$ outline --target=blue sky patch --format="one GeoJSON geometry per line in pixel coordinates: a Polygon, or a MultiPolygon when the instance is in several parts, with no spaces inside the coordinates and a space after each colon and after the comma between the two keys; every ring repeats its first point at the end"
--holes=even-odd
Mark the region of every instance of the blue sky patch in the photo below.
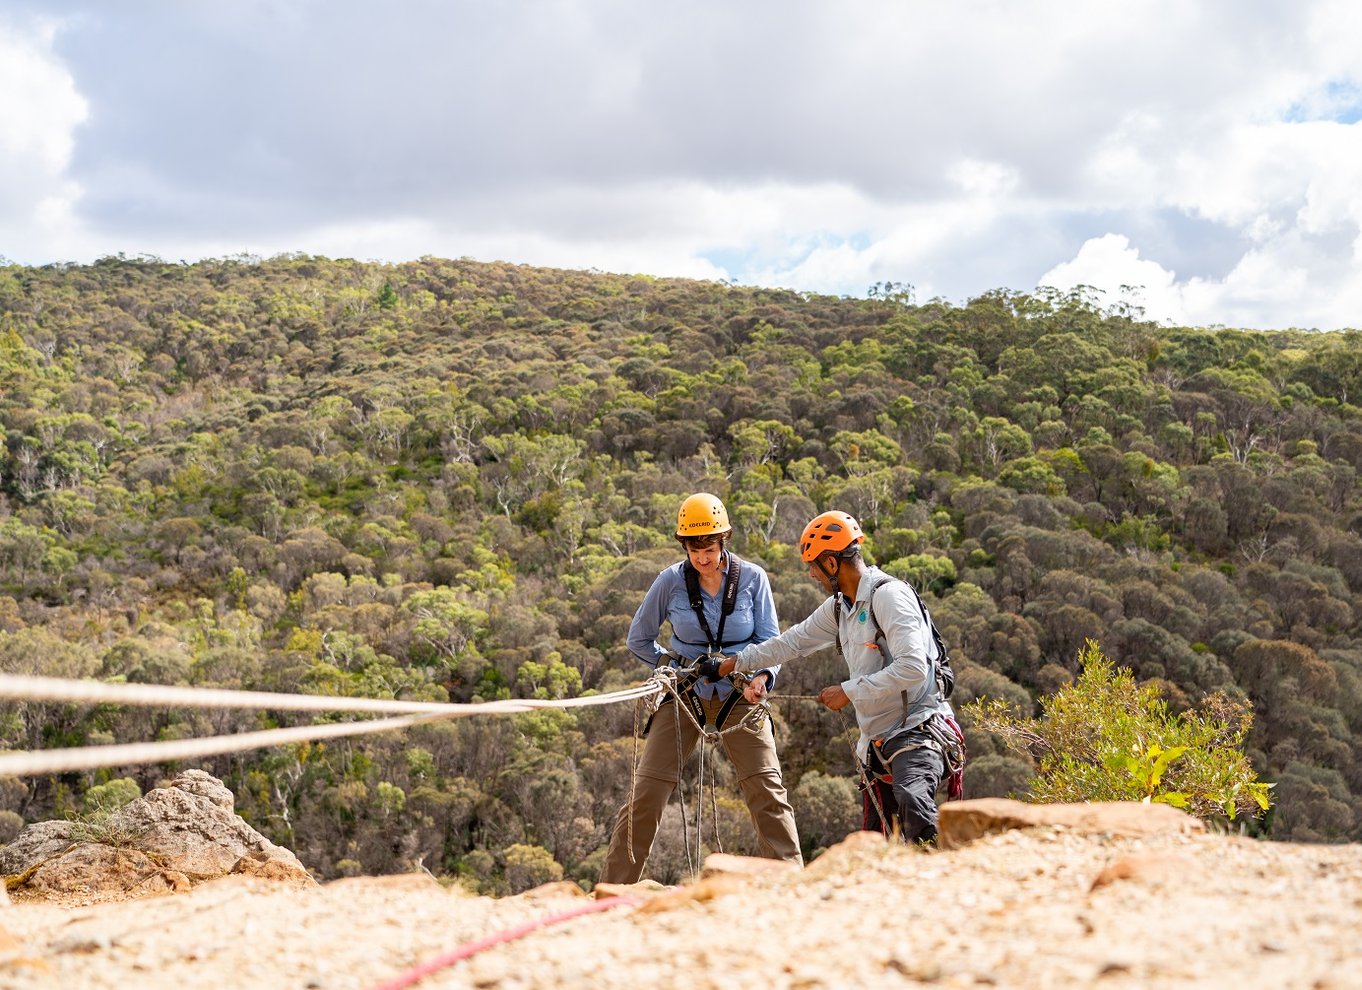
{"type": "MultiPolygon", "coordinates": [[[[700,257],[725,271],[730,279],[741,284],[749,283],[753,275],[771,268],[794,268],[805,261],[815,250],[844,247],[861,252],[871,245],[872,239],[866,231],[855,231],[844,235],[824,231],[813,238],[783,245],[780,254],[772,254],[750,245],[725,247],[699,253],[700,257]]],[[[862,293],[868,288],[868,284],[847,291],[862,293]]],[[[842,291],[826,287],[821,291],[842,291]]]]}
{"type": "Polygon", "coordinates": [[[1362,121],[1362,87],[1350,80],[1330,80],[1319,97],[1292,104],[1283,117],[1287,122],[1296,123],[1311,121],[1331,121],[1344,124],[1353,124],[1362,121]]]}

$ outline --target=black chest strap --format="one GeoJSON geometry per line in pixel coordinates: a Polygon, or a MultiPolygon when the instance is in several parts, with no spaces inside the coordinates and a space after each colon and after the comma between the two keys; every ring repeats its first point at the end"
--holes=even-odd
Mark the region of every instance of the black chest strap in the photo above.
{"type": "MultiPolygon", "coordinates": [[[[717,634],[711,629],[704,611],[704,600],[700,586],[698,573],[688,559],[682,565],[690,605],[706,638],[706,652],[717,653],[725,645],[722,639],[726,618],[734,611],[741,570],[741,562],[737,555],[729,552],[721,596],[721,608],[717,634]]],[[[696,678],[692,676],[680,680],[678,693],[688,704],[699,725],[704,726],[707,720],[703,706],[693,690],[696,678]]],[[[742,692],[734,689],[716,716],[716,729],[721,730],[734,706],[742,696],[742,692]]]]}
{"type": "Polygon", "coordinates": [[[698,573],[688,559],[682,565],[690,605],[706,638],[706,645],[709,652],[718,652],[724,644],[722,637],[726,618],[734,611],[742,562],[736,555],[730,552],[722,590],[721,610],[717,635],[711,631],[704,609],[704,603],[698,573]]]}

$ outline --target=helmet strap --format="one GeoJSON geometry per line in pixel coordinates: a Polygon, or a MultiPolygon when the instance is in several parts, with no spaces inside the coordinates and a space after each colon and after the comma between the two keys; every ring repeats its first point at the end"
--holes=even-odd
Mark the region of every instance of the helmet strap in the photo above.
{"type": "Polygon", "coordinates": [[[840,567],[840,563],[836,564],[831,571],[825,566],[825,560],[831,558],[836,560],[835,555],[824,553],[815,558],[814,563],[822,575],[829,581],[834,591],[837,589],[837,574],[840,567]]]}

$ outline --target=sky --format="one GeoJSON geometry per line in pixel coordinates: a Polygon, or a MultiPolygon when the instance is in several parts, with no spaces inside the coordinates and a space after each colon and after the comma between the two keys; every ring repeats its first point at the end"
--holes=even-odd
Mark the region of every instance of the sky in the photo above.
{"type": "Polygon", "coordinates": [[[860,298],[885,281],[958,305],[989,291],[1080,290],[1100,308],[1139,308],[1148,319],[1177,326],[1332,329],[1362,327],[1362,5],[1353,0],[922,1],[918,0],[479,0],[0,0],[0,257],[19,264],[83,263],[118,254],[176,261],[296,253],[397,262],[431,256],[706,279],[860,298]]]}

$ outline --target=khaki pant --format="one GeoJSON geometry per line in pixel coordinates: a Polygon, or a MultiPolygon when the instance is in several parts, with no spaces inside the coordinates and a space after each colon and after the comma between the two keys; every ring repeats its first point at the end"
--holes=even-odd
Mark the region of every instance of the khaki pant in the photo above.
{"type": "MultiPolygon", "coordinates": [[[[660,708],[653,719],[636,772],[633,806],[627,803],[618,812],[600,882],[631,883],[640,881],[663,811],[679,780],[677,733],[679,727],[682,765],[698,744],[699,732],[690,716],[675,707],[683,702],[673,700],[660,708]],[[632,818],[632,849],[629,841],[632,818]]],[[[769,719],[761,719],[759,732],[739,728],[720,736],[724,750],[737,771],[737,781],[752,818],[762,856],[803,864],[793,813],[786,794],[769,719]]],[[[725,724],[735,726],[753,707],[739,699],[725,724]]],[[[701,699],[710,727],[724,702],[701,699]]]]}

